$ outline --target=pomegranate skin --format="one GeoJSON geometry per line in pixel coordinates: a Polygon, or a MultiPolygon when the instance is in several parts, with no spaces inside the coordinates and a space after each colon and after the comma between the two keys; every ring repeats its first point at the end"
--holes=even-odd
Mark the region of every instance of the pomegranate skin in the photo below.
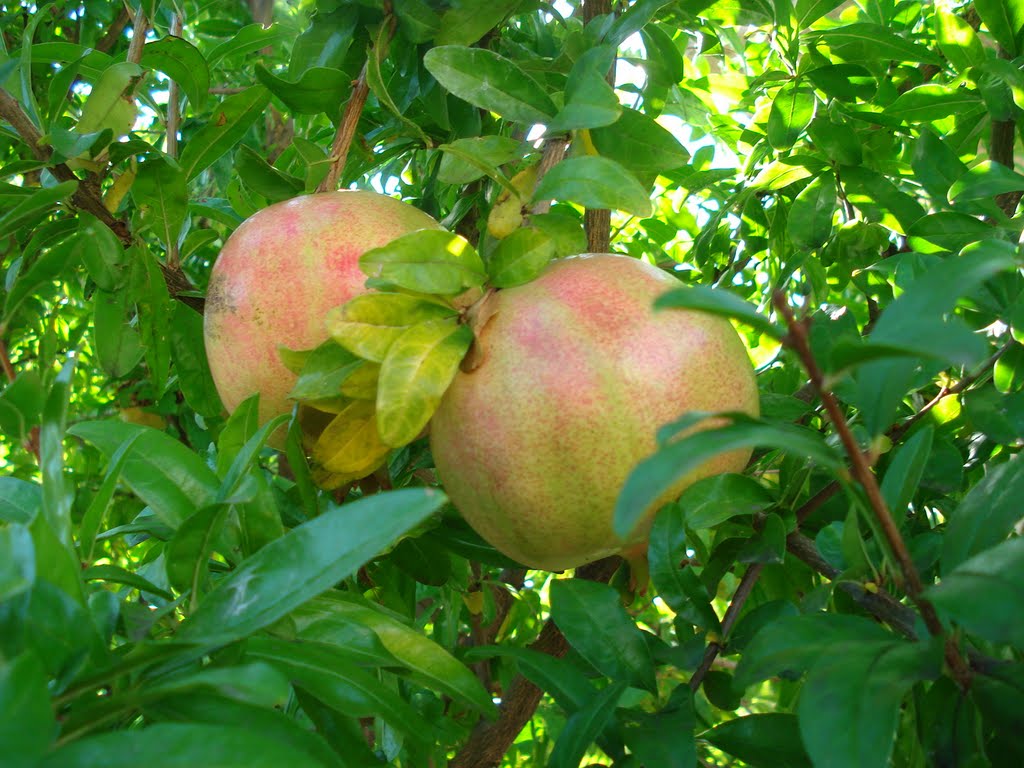
{"type": "Polygon", "coordinates": [[[680,284],[673,276],[631,257],[592,253],[553,262],[534,282],[497,292],[477,332],[476,369],[458,373],[431,422],[430,440],[435,462],[450,499],[474,529],[501,552],[530,567],[554,571],[572,568],[644,543],[655,510],[697,480],[714,474],[742,470],[749,458],[747,449],[721,454],[686,477],[648,511],[636,537],[626,542],[613,533],[612,520],[616,499],[630,471],[656,449],[656,429],[691,411],[739,411],[758,415],[758,394],[752,367],[743,344],[728,320],[705,313],[680,310],[653,311],[654,298],[680,284]]]}
{"type": "Polygon", "coordinates": [[[365,276],[359,269],[359,256],[413,230],[441,227],[434,219],[408,204],[370,191],[345,190],[293,198],[267,207],[243,222],[228,239],[211,272],[204,316],[205,345],[213,378],[225,407],[230,412],[253,393],[260,392],[259,422],[290,411],[293,403],[287,397],[297,378],[280,362],[279,345],[298,350],[316,347],[329,337],[323,322],[327,311],[364,291],[365,276]]]}

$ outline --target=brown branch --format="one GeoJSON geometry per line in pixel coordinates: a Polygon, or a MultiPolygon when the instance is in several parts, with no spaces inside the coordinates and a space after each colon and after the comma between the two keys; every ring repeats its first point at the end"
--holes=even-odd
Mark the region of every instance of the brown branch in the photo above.
{"type": "MultiPolygon", "coordinates": [[[[546,137],[543,146],[543,151],[541,159],[537,167],[537,175],[534,185],[534,190],[538,188],[545,175],[564,158],[568,147],[568,137],[564,135],[546,137]]],[[[530,213],[534,215],[542,215],[549,212],[552,200],[538,200],[530,213]]]]}
{"type": "MultiPolygon", "coordinates": [[[[543,691],[522,675],[516,675],[502,699],[497,720],[493,722],[479,722],[466,742],[448,764],[448,768],[491,768],[498,765],[516,737],[533,715],[543,695],[543,691]]],[[[544,625],[537,640],[528,647],[532,650],[559,658],[567,653],[569,646],[564,636],[550,618],[544,625]]],[[[602,582],[607,582],[618,568],[621,561],[615,556],[577,569],[576,578],[602,582]]]]}
{"type": "Polygon", "coordinates": [[[148,24],[142,3],[136,12],[132,24],[132,35],[125,61],[138,64],[141,60],[143,48],[148,28],[148,24]]]}
{"type": "Polygon", "coordinates": [[[331,161],[329,172],[317,188],[318,192],[336,191],[338,186],[358,124],[364,106],[369,93],[369,88],[367,80],[367,63],[363,68],[353,87],[352,93],[346,106],[333,141],[330,155],[331,161]]]}
{"type": "MultiPolygon", "coordinates": [[[[177,134],[180,122],[180,86],[176,80],[171,79],[169,84],[166,125],[166,144],[165,149],[168,156],[176,159],[178,155],[178,139],[177,134]]],[[[179,268],[179,250],[177,240],[168,243],[167,263],[170,268],[175,269],[179,268]]],[[[172,13],[169,32],[173,36],[181,36],[183,25],[181,15],[177,13],[172,13]]]]}
{"type": "Polygon", "coordinates": [[[722,621],[721,632],[721,638],[710,643],[707,648],[703,660],[689,681],[690,688],[695,692],[699,688],[718,655],[725,646],[731,631],[734,626],[764,567],[764,563],[752,563],[747,568],[730,602],[722,621]]]}
{"type": "MultiPolygon", "coordinates": [[[[605,253],[610,250],[611,228],[611,211],[606,209],[586,209],[584,215],[584,222],[588,243],[588,251],[592,253],[605,253]]],[[[583,7],[583,20],[585,25],[599,16],[606,15],[612,13],[611,0],[585,0],[583,7]]],[[[606,76],[606,80],[614,87],[615,58],[606,76]]]]}
{"type": "MultiPolygon", "coordinates": [[[[858,445],[834,393],[824,385],[824,376],[810,348],[807,325],[805,321],[797,321],[783,291],[776,291],[772,298],[779,315],[787,321],[788,333],[784,343],[796,352],[807,372],[851,461],[851,473],[865,491],[871,508],[886,540],[899,566],[908,595],[918,608],[930,634],[937,637],[945,637],[944,628],[932,604],[923,596],[924,588],[920,576],[882,494],[878,483],[867,458],[858,445]]],[[[969,685],[970,671],[952,640],[946,644],[946,658],[958,683],[963,689],[969,685]]]]}
{"type": "MultiPolygon", "coordinates": [[[[870,591],[861,584],[850,581],[838,582],[837,587],[848,594],[854,601],[877,619],[887,624],[908,639],[918,640],[915,628],[916,614],[910,607],[905,605],[884,590],[870,591]]],[[[822,558],[813,540],[798,532],[793,532],[787,538],[787,553],[807,564],[810,568],[833,582],[841,572],[822,558]]]]}
{"type": "Polygon", "coordinates": [[[216,86],[208,88],[208,93],[216,95],[231,95],[241,93],[248,89],[246,87],[224,86],[216,86]]]}
{"type": "Polygon", "coordinates": [[[126,7],[122,6],[118,15],[100,40],[95,44],[95,50],[105,53],[108,53],[114,47],[128,23],[130,19],[130,15],[126,7]]]}

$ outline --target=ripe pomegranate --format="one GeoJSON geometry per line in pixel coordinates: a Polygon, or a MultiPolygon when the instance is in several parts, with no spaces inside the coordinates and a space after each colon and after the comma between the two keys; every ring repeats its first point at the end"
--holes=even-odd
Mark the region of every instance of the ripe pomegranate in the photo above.
{"type": "Polygon", "coordinates": [[[328,310],[364,291],[365,275],[359,270],[359,257],[367,250],[381,246],[402,235],[420,229],[440,227],[434,219],[410,205],[370,191],[347,190],[299,197],[269,206],[243,222],[229,238],[213,268],[207,294],[204,324],[205,345],[213,377],[223,403],[230,412],[253,393],[260,392],[259,416],[261,424],[293,407],[287,396],[297,379],[280,361],[278,346],[294,349],[314,348],[328,338],[323,319],[328,310]]]}
{"type": "MultiPolygon", "coordinates": [[[[470,369],[458,372],[431,423],[430,443],[442,481],[453,503],[478,533],[503,553],[528,566],[550,570],[573,568],[645,542],[657,504],[650,510],[636,539],[624,542],[613,533],[612,518],[616,499],[630,471],[656,448],[656,429],[690,411],[741,411],[758,414],[758,395],[752,367],[738,335],[726,319],[689,310],[652,311],[653,299],[680,283],[667,273],[630,257],[596,254],[554,261],[534,282],[494,293],[492,306],[478,315],[477,346],[470,369]]],[[[662,501],[668,501],[697,479],[744,468],[750,451],[742,450],[720,455],[683,480],[662,501]]]]}

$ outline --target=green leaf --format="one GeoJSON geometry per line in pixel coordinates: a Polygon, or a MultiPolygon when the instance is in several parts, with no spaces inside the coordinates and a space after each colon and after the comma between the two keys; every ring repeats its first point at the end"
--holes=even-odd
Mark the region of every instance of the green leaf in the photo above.
{"type": "Polygon", "coordinates": [[[165,550],[165,564],[168,583],[179,592],[191,592],[193,603],[197,600],[208,570],[208,561],[215,548],[215,543],[220,535],[230,508],[224,504],[213,504],[198,510],[183,521],[178,527],[173,537],[167,543],[165,550]]]}
{"type": "Polygon", "coordinates": [[[817,101],[813,88],[797,79],[783,86],[774,98],[767,122],[767,136],[772,147],[778,150],[790,149],[801,136],[814,117],[817,101]]]}
{"type": "Polygon", "coordinates": [[[491,646],[477,646],[468,650],[465,656],[467,663],[496,657],[509,658],[515,660],[520,673],[551,696],[554,701],[566,712],[571,714],[583,708],[595,695],[594,687],[576,665],[566,664],[563,660],[531,649],[506,645],[495,645],[491,646]]]}
{"type": "Polygon", "coordinates": [[[214,110],[209,122],[190,137],[180,156],[180,164],[185,173],[186,180],[190,181],[240,142],[248,130],[264,113],[270,98],[270,92],[262,86],[252,86],[241,92],[227,97],[214,110]]]}
{"type": "Polygon", "coordinates": [[[705,312],[737,320],[774,339],[780,340],[785,336],[785,331],[756,310],[754,306],[728,290],[700,285],[695,285],[674,289],[656,298],[654,305],[655,309],[688,309],[705,312]]]}
{"type": "Polygon", "coordinates": [[[37,760],[43,756],[58,733],[58,726],[51,706],[45,670],[36,655],[30,651],[11,659],[0,660],[0,740],[4,744],[5,762],[11,768],[28,768],[35,765],[37,760]]]}
{"type": "Polygon", "coordinates": [[[400,28],[409,40],[414,43],[423,43],[431,40],[440,28],[440,15],[424,0],[393,0],[393,7],[400,28]]]}
{"type": "Polygon", "coordinates": [[[441,230],[423,229],[399,237],[384,246],[368,250],[360,256],[359,265],[363,272],[372,278],[378,278],[389,284],[415,292],[443,295],[455,295],[467,288],[481,286],[486,279],[486,272],[478,253],[465,238],[441,230]]]}
{"type": "Polygon", "coordinates": [[[83,562],[92,562],[94,544],[101,525],[119,484],[125,460],[138,435],[125,441],[114,453],[111,457],[105,477],[96,494],[92,499],[79,527],[78,536],[79,548],[83,562]]]}
{"type": "Polygon", "coordinates": [[[431,48],[425,55],[423,61],[428,71],[451,93],[477,107],[491,111],[509,120],[527,123],[546,123],[558,111],[541,85],[511,61],[489,50],[452,45],[431,48]]]}
{"type": "Polygon", "coordinates": [[[133,93],[135,84],[144,72],[140,65],[129,62],[116,62],[107,67],[93,86],[82,110],[81,116],[74,130],[82,135],[110,129],[115,139],[126,135],[133,127],[138,112],[133,93]]]}
{"type": "Polygon", "coordinates": [[[225,58],[245,55],[257,52],[264,48],[271,47],[284,43],[289,38],[289,32],[281,25],[275,23],[265,28],[262,24],[254,23],[244,27],[233,37],[229,40],[216,46],[207,57],[208,66],[212,70],[225,58]]]}
{"type": "Polygon", "coordinates": [[[888,59],[895,61],[903,61],[941,65],[941,61],[937,54],[924,46],[913,42],[879,24],[867,22],[859,22],[838,27],[822,32],[812,33],[806,36],[809,42],[823,42],[838,56],[847,61],[868,61],[875,62],[888,59]]]}
{"type": "Polygon", "coordinates": [[[615,19],[605,36],[605,41],[612,44],[618,45],[633,34],[644,28],[661,8],[669,4],[672,0],[637,0],[615,19]]]}
{"type": "Polygon", "coordinates": [[[741,760],[753,768],[811,768],[812,764],[802,744],[796,716],[780,712],[744,716],[720,723],[702,735],[713,746],[741,760]]]}
{"type": "Polygon", "coordinates": [[[99,364],[110,377],[115,379],[124,377],[134,369],[144,357],[145,352],[138,329],[129,323],[128,314],[128,291],[123,288],[115,292],[98,291],[94,298],[93,332],[96,353],[99,364]]]}
{"type": "Polygon", "coordinates": [[[213,502],[219,483],[216,476],[207,466],[203,458],[169,435],[150,428],[111,420],[81,422],[72,426],[67,432],[94,444],[106,457],[112,457],[121,445],[129,440],[134,439],[126,457],[122,473],[124,480],[136,495],[152,508],[162,521],[174,529],[197,509],[213,502]]]}
{"type": "Polygon", "coordinates": [[[304,191],[305,185],[303,180],[279,170],[268,163],[258,151],[247,145],[242,145],[236,153],[234,159],[234,169],[240,179],[249,189],[266,198],[270,202],[277,202],[295,197],[304,191]]]}
{"type": "Polygon", "coordinates": [[[930,427],[926,427],[915,434],[903,445],[896,450],[886,471],[881,486],[881,491],[886,504],[898,521],[903,518],[916,493],[927,464],[931,452],[934,432],[930,427]]]}
{"type": "Polygon", "coordinates": [[[700,480],[685,490],[677,503],[684,510],[686,526],[691,529],[711,528],[726,520],[739,515],[752,515],[767,508],[775,502],[772,496],[758,481],[743,475],[732,473],[727,473],[700,480]]]}
{"type": "Polygon", "coordinates": [[[337,343],[360,358],[379,363],[383,362],[392,344],[410,327],[422,322],[452,318],[458,314],[451,307],[406,294],[394,293],[368,293],[359,295],[344,304],[329,311],[325,319],[327,331],[337,343]]]}
{"type": "Polygon", "coordinates": [[[120,241],[111,230],[94,217],[86,212],[78,212],[78,232],[72,241],[75,254],[83,263],[97,287],[104,291],[114,291],[122,287],[130,276],[131,264],[120,241]]]}
{"type": "Polygon", "coordinates": [[[158,40],[144,44],[140,65],[145,68],[158,70],[177,83],[187,97],[194,110],[199,111],[205,104],[210,86],[210,76],[208,64],[199,49],[181,37],[168,35],[158,40]]]}
{"type": "Polygon", "coordinates": [[[140,591],[161,597],[167,600],[173,600],[173,595],[138,574],[117,566],[108,564],[88,567],[82,571],[82,580],[87,581],[102,581],[108,583],[120,584],[131,587],[140,591]]]}
{"type": "Polygon", "coordinates": [[[499,24],[518,6],[522,4],[522,0],[497,0],[484,4],[473,3],[459,4],[447,9],[441,17],[435,41],[436,46],[451,45],[471,45],[477,42],[488,32],[499,24]]]}
{"type": "Polygon", "coordinates": [[[438,145],[438,149],[444,152],[438,173],[438,178],[445,183],[461,185],[470,183],[486,175],[493,177],[498,175],[497,167],[513,160],[519,156],[521,143],[509,137],[493,135],[458,139],[450,143],[438,145]]]}
{"type": "Polygon", "coordinates": [[[632,172],[639,174],[663,174],[685,166],[689,161],[690,155],[673,134],[648,115],[633,109],[624,109],[618,120],[610,125],[591,130],[590,136],[600,155],[617,162],[632,172]]]}
{"type": "Polygon", "coordinates": [[[203,337],[203,316],[181,302],[176,302],[172,310],[169,337],[174,368],[178,378],[178,384],[187,403],[199,414],[209,417],[218,416],[224,409],[215,385],[204,350],[203,337]]]}
{"type": "Polygon", "coordinates": [[[1012,59],[1018,54],[1024,22],[1024,4],[1018,0],[976,0],[975,9],[989,31],[999,44],[1012,59]]]}
{"type": "Polygon", "coordinates": [[[958,15],[937,9],[934,16],[936,38],[941,52],[958,73],[963,73],[970,68],[983,65],[986,60],[984,49],[978,34],[970,24],[958,15]]]}
{"type": "Polygon", "coordinates": [[[346,379],[364,364],[362,360],[332,340],[328,340],[313,350],[306,359],[295,385],[289,394],[290,399],[301,400],[319,400],[340,396],[342,386],[346,379]]]}
{"type": "Polygon", "coordinates": [[[138,214],[143,225],[152,229],[168,251],[178,244],[187,213],[188,199],[185,176],[182,170],[161,157],[149,156],[145,162],[139,164],[136,178],[131,187],[132,197],[139,209],[138,214]]]}
{"type": "Polygon", "coordinates": [[[1024,492],[1024,462],[1018,457],[990,469],[984,476],[968,493],[950,516],[943,542],[942,566],[945,572],[951,571],[963,563],[969,558],[995,546],[1009,535],[1020,518],[1020,509],[1017,501],[1024,492]]]}
{"type": "Polygon", "coordinates": [[[694,711],[693,696],[687,683],[677,685],[672,692],[668,702],[661,710],[655,713],[649,713],[636,708],[620,711],[619,716],[623,724],[623,737],[631,752],[645,766],[658,766],[662,768],[690,768],[697,764],[696,746],[693,734],[697,727],[697,717],[694,711]]]}
{"type": "Polygon", "coordinates": [[[296,684],[336,711],[354,717],[379,716],[397,731],[419,743],[431,743],[433,730],[417,711],[394,691],[382,684],[375,674],[361,668],[347,659],[333,647],[314,643],[292,642],[266,637],[252,638],[247,645],[247,655],[269,661],[288,676],[296,684]]]}
{"type": "Polygon", "coordinates": [[[411,326],[395,339],[382,363],[377,398],[377,425],[382,442],[393,447],[400,447],[414,440],[427,425],[459,369],[459,365],[473,341],[473,333],[469,326],[458,324],[453,318],[418,323],[411,326]]]}
{"type": "Polygon", "coordinates": [[[564,106],[546,126],[549,132],[566,132],[574,130],[594,128],[612,124],[619,118],[623,111],[614,90],[605,77],[612,65],[615,55],[615,48],[611,46],[597,46],[585,52],[574,64],[567,81],[564,106]]]}
{"type": "Polygon", "coordinates": [[[4,318],[1,327],[10,323],[22,302],[76,266],[77,257],[73,238],[57,244],[39,256],[23,274],[16,278],[6,297],[4,305],[4,318]]]}
{"type": "Polygon", "coordinates": [[[837,768],[858,768],[887,765],[895,738],[901,703],[908,690],[919,680],[932,678],[939,673],[939,660],[925,645],[887,642],[843,647],[842,652],[822,655],[811,671],[801,693],[797,708],[800,731],[808,753],[815,766],[828,765],[837,768]]]}
{"type": "Polygon", "coordinates": [[[910,232],[912,227],[925,216],[925,210],[916,199],[898,188],[884,176],[864,166],[844,166],[840,171],[847,197],[853,205],[865,212],[869,220],[883,221],[889,227],[903,234],[910,232]]]}
{"type": "Polygon", "coordinates": [[[922,217],[907,229],[908,244],[919,251],[925,252],[948,251],[955,252],[971,244],[993,236],[993,230],[991,226],[981,221],[976,217],[956,212],[943,211],[922,217]]]}
{"type": "Polygon", "coordinates": [[[962,202],[987,198],[1009,192],[1024,191],[1024,175],[1015,172],[1000,163],[986,160],[972,167],[952,184],[948,192],[948,198],[951,203],[962,202]]]}
{"type": "Polygon", "coordinates": [[[413,628],[389,616],[378,606],[359,603],[341,593],[331,592],[309,602],[292,613],[299,636],[306,639],[348,646],[353,628],[359,630],[367,628],[375,634],[385,649],[402,665],[413,680],[446,694],[473,707],[478,711],[490,715],[495,711],[493,702],[472,671],[436,643],[413,628]]]}
{"type": "Polygon", "coordinates": [[[556,246],[554,240],[540,228],[532,227],[521,227],[499,242],[489,257],[487,266],[491,284],[497,288],[508,288],[527,283],[536,278],[556,255],[556,246]]]}
{"type": "Polygon", "coordinates": [[[65,181],[54,186],[37,189],[0,217],[0,231],[7,232],[14,232],[29,219],[44,213],[74,195],[78,187],[78,181],[65,181]]]}
{"type": "Polygon", "coordinates": [[[303,72],[297,81],[289,81],[274,75],[261,65],[257,64],[255,70],[257,80],[282,102],[291,111],[298,114],[317,114],[324,113],[333,118],[340,114],[342,105],[348,100],[352,87],[352,78],[340,69],[325,67],[311,67],[303,72]]]}
{"type": "Polygon", "coordinates": [[[709,630],[720,631],[720,620],[712,607],[707,591],[693,570],[684,565],[689,547],[687,528],[684,523],[685,511],[680,504],[669,504],[659,511],[654,520],[649,540],[648,553],[651,580],[658,594],[671,609],[693,625],[709,630]]]}
{"type": "Polygon", "coordinates": [[[826,173],[814,179],[795,199],[790,209],[787,224],[787,232],[795,247],[801,249],[812,249],[823,245],[832,233],[834,215],[836,210],[837,194],[836,182],[833,175],[826,173]]]}
{"type": "Polygon", "coordinates": [[[842,4],[842,0],[797,0],[795,7],[795,16],[797,23],[797,29],[805,29],[811,26],[815,21],[833,10],[842,4]]]}
{"type": "Polygon", "coordinates": [[[35,551],[34,544],[28,528],[21,524],[0,526],[0,604],[31,589],[36,577],[35,551]]]}
{"type": "Polygon", "coordinates": [[[553,199],[574,202],[588,208],[621,210],[640,216],[650,216],[652,207],[648,192],[633,175],[617,162],[603,157],[593,156],[584,156],[564,160],[556,165],[546,174],[538,185],[533,200],[546,200],[553,199]]]}
{"type": "Polygon", "coordinates": [[[214,645],[225,644],[246,636],[269,625],[342,579],[347,578],[366,562],[437,510],[447,499],[435,489],[404,489],[379,494],[340,506],[332,506],[322,515],[295,528],[284,536],[266,545],[216,585],[182,627],[177,636],[179,641],[214,645]]]}
{"type": "Polygon", "coordinates": [[[69,354],[52,383],[44,404],[39,437],[39,468],[42,480],[42,499],[45,522],[69,555],[73,555],[71,514],[75,493],[69,477],[65,474],[64,441],[76,362],[76,358],[69,354]]]}
{"type": "Polygon", "coordinates": [[[0,520],[10,523],[30,524],[35,517],[42,504],[42,490],[37,484],[13,477],[0,477],[0,520]]]}
{"type": "Polygon", "coordinates": [[[275,768],[285,764],[299,768],[320,768],[323,764],[307,753],[296,751],[291,744],[277,741],[247,727],[233,727],[191,723],[187,724],[158,723],[142,729],[116,731],[74,741],[48,754],[39,764],[39,768],[138,768],[140,763],[163,768],[192,768],[197,765],[217,766],[221,768],[275,768]]]}
{"type": "MultiPolygon", "coordinates": [[[[775,448],[810,459],[823,466],[835,468],[840,465],[839,457],[822,439],[818,433],[789,424],[770,424],[738,414],[729,414],[730,425],[698,431],[682,439],[664,445],[650,457],[640,462],[629,476],[617,500],[614,518],[614,528],[618,535],[626,539],[651,506],[685,476],[719,453],[758,446],[775,448]]],[[[686,419],[691,427],[700,421],[705,414],[690,414],[686,419]]]]}
{"type": "Polygon", "coordinates": [[[407,117],[404,110],[397,105],[390,93],[382,71],[382,61],[387,55],[390,35],[387,25],[382,25],[378,31],[374,45],[367,52],[367,60],[365,72],[367,84],[379,102],[389,110],[406,128],[410,133],[418,138],[425,146],[430,147],[433,143],[430,138],[416,122],[407,117]]]}
{"type": "Polygon", "coordinates": [[[642,634],[624,608],[616,591],[607,585],[591,581],[558,579],[551,584],[551,614],[553,620],[574,649],[599,671],[615,681],[619,681],[654,692],[656,688],[653,664],[648,646],[642,634]]]}
{"type": "Polygon", "coordinates": [[[1024,621],[1019,613],[1006,607],[1020,604],[1024,597],[1024,538],[1017,537],[980,552],[945,574],[940,583],[927,590],[927,596],[937,608],[969,633],[997,644],[1009,644],[1024,650],[1024,621]]]}
{"type": "Polygon", "coordinates": [[[909,123],[936,121],[954,115],[967,115],[983,107],[980,97],[975,93],[963,88],[953,89],[944,85],[930,83],[915,87],[902,94],[891,104],[886,107],[885,113],[909,123]]]}
{"type": "Polygon", "coordinates": [[[595,694],[585,706],[571,716],[558,737],[547,763],[550,768],[577,768],[591,744],[595,741],[612,721],[615,715],[615,709],[627,687],[627,682],[617,680],[595,694]]]}

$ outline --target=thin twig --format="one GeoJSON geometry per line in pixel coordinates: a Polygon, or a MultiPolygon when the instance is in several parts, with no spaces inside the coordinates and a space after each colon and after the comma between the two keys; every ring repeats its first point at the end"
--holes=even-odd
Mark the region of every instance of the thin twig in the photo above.
{"type": "Polygon", "coordinates": [[[709,644],[706,650],[703,660],[689,681],[690,688],[694,691],[698,690],[708,672],[711,668],[718,655],[727,643],[728,637],[755,585],[764,567],[764,563],[753,563],[748,566],[735,592],[723,618],[721,628],[721,638],[709,644]]]}
{"type": "Polygon", "coordinates": [[[208,89],[208,94],[219,95],[231,95],[241,93],[248,89],[247,87],[225,86],[215,86],[208,89]]]}
{"type": "MultiPolygon", "coordinates": [[[[17,374],[10,359],[9,352],[6,342],[3,338],[0,338],[0,366],[9,383],[13,383],[15,381],[17,374]]],[[[39,427],[32,427],[25,439],[24,446],[35,458],[38,464],[40,460],[39,431],[39,427]]]]}
{"type": "MultiPolygon", "coordinates": [[[[534,189],[538,187],[546,174],[563,159],[568,148],[568,137],[563,135],[550,136],[544,140],[542,157],[537,167],[537,174],[534,189]]],[[[538,201],[530,212],[534,215],[542,215],[549,212],[552,201],[548,199],[538,201]]]]}
{"type": "MultiPolygon", "coordinates": [[[[584,213],[584,224],[588,242],[588,251],[592,253],[605,253],[610,250],[611,230],[611,211],[606,209],[588,209],[584,213]]],[[[585,25],[599,16],[611,14],[613,12],[611,0],[585,0],[583,7],[583,20],[585,25]]],[[[614,81],[616,65],[616,60],[614,56],[612,63],[606,76],[606,80],[614,88],[614,81]]]]}
{"type": "MultiPolygon", "coordinates": [[[[920,576],[882,494],[878,483],[867,458],[858,445],[834,393],[824,385],[824,376],[810,348],[807,324],[797,320],[783,292],[777,290],[772,298],[776,309],[787,325],[788,333],[784,343],[796,352],[807,372],[851,461],[851,473],[864,490],[876,519],[901,571],[908,595],[918,608],[930,634],[937,637],[945,637],[945,631],[933,605],[923,596],[924,588],[920,576]]],[[[951,641],[946,644],[946,658],[958,683],[963,689],[969,685],[970,671],[955,645],[951,641]]]]}
{"type": "Polygon", "coordinates": [[[114,47],[127,25],[130,18],[130,14],[126,7],[122,6],[118,15],[100,40],[95,44],[95,50],[105,53],[107,53],[114,47]]]}

